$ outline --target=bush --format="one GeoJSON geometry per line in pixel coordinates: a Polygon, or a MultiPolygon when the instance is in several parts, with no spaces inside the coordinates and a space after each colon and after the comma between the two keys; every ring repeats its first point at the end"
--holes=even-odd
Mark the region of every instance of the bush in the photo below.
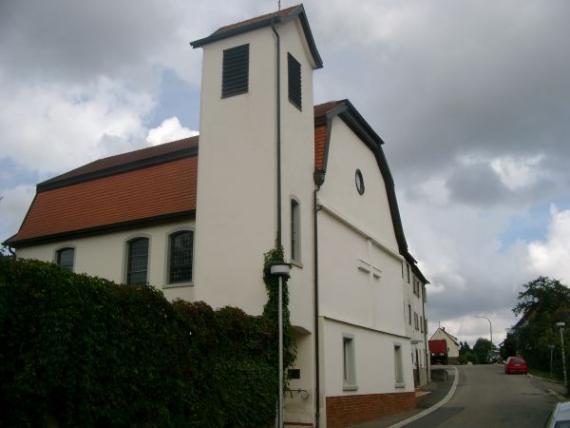
{"type": "Polygon", "coordinates": [[[168,302],[161,292],[151,287],[136,287],[119,285],[103,279],[74,274],[49,263],[0,258],[0,426],[46,426],[52,423],[62,426],[140,426],[253,427],[266,425],[274,419],[277,384],[275,342],[275,328],[266,318],[249,316],[237,308],[225,308],[215,311],[204,303],[168,302]]]}

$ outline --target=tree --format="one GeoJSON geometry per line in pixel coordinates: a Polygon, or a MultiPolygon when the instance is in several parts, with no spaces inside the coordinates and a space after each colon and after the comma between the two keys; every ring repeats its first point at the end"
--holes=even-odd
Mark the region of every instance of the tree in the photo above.
{"type": "MultiPolygon", "coordinates": [[[[553,371],[556,376],[562,378],[562,366],[559,332],[555,322],[564,321],[570,326],[570,289],[557,280],[546,277],[540,277],[523,285],[523,289],[518,296],[518,301],[513,310],[514,314],[522,317],[513,333],[508,336],[506,341],[512,341],[516,346],[516,351],[520,352],[527,361],[530,367],[547,372],[550,370],[550,349],[553,344],[559,350],[553,354],[553,371]]],[[[566,355],[569,356],[569,337],[566,337],[566,355]]],[[[506,342],[502,348],[506,348],[506,342]]]]}
{"type": "Polygon", "coordinates": [[[478,364],[486,364],[490,362],[490,357],[492,349],[493,351],[493,346],[489,339],[482,338],[478,338],[473,348],[473,353],[478,364]]]}
{"type": "Polygon", "coordinates": [[[459,355],[459,363],[461,364],[465,364],[469,362],[473,363],[477,362],[474,354],[471,348],[468,343],[469,342],[464,341],[466,342],[460,342],[459,355]]]}

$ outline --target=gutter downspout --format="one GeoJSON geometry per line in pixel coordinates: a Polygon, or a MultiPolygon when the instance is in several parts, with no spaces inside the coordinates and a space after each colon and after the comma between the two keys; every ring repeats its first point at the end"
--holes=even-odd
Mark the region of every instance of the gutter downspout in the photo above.
{"type": "Polygon", "coordinates": [[[276,123],[277,133],[276,137],[277,149],[277,226],[277,235],[276,239],[278,248],[282,248],[282,217],[281,208],[282,202],[281,165],[281,112],[280,69],[280,37],[275,26],[276,20],[271,25],[272,30],[276,38],[276,123]]]}
{"type": "Polygon", "coordinates": [[[317,193],[320,189],[321,184],[317,184],[317,186],[314,190],[313,195],[313,225],[314,235],[313,239],[314,243],[314,315],[315,360],[315,428],[319,428],[320,424],[320,377],[319,326],[319,267],[318,244],[318,224],[317,217],[319,209],[317,198],[317,193]]]}

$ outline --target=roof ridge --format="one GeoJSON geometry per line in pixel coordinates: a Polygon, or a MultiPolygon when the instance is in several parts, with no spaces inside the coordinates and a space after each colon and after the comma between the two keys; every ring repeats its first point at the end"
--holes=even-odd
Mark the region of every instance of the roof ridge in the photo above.
{"type": "Polygon", "coordinates": [[[235,23],[225,25],[220,27],[211,34],[219,34],[229,30],[233,28],[251,23],[259,20],[263,20],[271,17],[280,16],[286,15],[297,8],[302,7],[302,3],[282,9],[275,11],[266,13],[249,18],[243,20],[235,23]]]}

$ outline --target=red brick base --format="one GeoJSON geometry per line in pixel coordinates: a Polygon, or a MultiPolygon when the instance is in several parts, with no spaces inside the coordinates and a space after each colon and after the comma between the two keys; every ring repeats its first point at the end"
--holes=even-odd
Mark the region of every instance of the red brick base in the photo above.
{"type": "Polygon", "coordinates": [[[351,425],[372,420],[387,415],[415,408],[416,404],[415,392],[406,392],[402,393],[371,394],[361,395],[351,395],[330,397],[326,397],[327,428],[344,428],[351,425]]]}

